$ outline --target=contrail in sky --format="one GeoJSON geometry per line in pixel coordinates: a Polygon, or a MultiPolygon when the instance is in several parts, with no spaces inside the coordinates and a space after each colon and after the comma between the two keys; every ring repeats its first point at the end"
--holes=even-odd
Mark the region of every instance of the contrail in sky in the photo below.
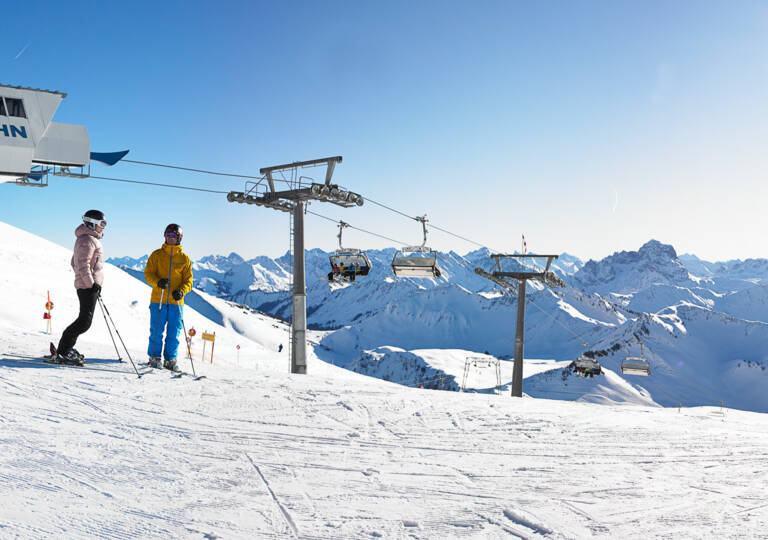
{"type": "Polygon", "coordinates": [[[14,60],[17,60],[26,50],[29,46],[30,46],[31,42],[28,42],[18,53],[14,58],[14,60]]]}

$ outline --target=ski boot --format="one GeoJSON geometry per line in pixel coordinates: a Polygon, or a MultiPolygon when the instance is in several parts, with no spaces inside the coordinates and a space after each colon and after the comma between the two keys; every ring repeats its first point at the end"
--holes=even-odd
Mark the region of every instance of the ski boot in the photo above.
{"type": "Polygon", "coordinates": [[[157,368],[158,369],[162,367],[162,362],[160,357],[158,356],[150,356],[149,358],[148,365],[153,368],[157,368]]]}
{"type": "Polygon", "coordinates": [[[84,356],[80,354],[77,350],[73,348],[65,354],[60,354],[53,343],[50,343],[50,355],[44,358],[50,363],[73,365],[81,366],[85,364],[84,356]]]}
{"type": "Polygon", "coordinates": [[[56,353],[55,362],[61,364],[80,366],[84,365],[85,363],[83,356],[78,353],[74,348],[69,351],[64,355],[56,353]]]}
{"type": "Polygon", "coordinates": [[[163,364],[164,368],[175,372],[179,371],[179,368],[178,368],[176,359],[166,359],[163,364]]]}

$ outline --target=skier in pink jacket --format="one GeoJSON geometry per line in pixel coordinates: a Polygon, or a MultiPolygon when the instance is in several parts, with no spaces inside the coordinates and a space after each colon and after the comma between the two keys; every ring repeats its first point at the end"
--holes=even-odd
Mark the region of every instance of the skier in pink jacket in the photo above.
{"type": "Polygon", "coordinates": [[[57,347],[51,346],[52,360],[59,363],[84,364],[84,358],[74,347],[78,337],[89,329],[91,325],[96,304],[100,294],[103,281],[104,258],[100,240],[107,224],[103,212],[96,210],[89,210],[83,216],[83,224],[77,227],[75,231],[76,240],[71,264],[75,274],[75,285],[80,307],[78,318],[65,329],[57,347]]]}

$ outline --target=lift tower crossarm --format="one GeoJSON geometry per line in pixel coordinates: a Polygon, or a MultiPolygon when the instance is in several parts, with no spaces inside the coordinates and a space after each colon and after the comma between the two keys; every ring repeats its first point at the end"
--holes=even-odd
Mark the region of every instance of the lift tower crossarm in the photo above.
{"type": "Polygon", "coordinates": [[[334,171],[336,163],[342,163],[342,156],[335,156],[333,157],[323,158],[268,167],[260,168],[260,174],[266,175],[271,191],[275,192],[273,173],[277,171],[307,167],[323,164],[327,165],[325,185],[330,186],[330,181],[334,171]]]}
{"type": "MultiPolygon", "coordinates": [[[[325,163],[329,165],[333,164],[334,167],[336,163],[342,163],[342,156],[322,158],[299,162],[295,162],[287,164],[261,168],[259,173],[264,174],[270,172],[312,166],[325,163]]],[[[330,182],[330,177],[327,173],[326,182],[330,182]]],[[[332,176],[333,169],[329,172],[332,176]]]]}
{"type": "MultiPolygon", "coordinates": [[[[558,255],[533,254],[494,254],[490,256],[495,260],[499,271],[493,272],[493,277],[498,278],[510,278],[518,280],[523,279],[533,279],[549,285],[564,287],[565,283],[553,272],[549,271],[552,261],[558,258],[558,255]],[[501,258],[546,258],[547,260],[544,270],[541,272],[505,272],[501,271],[501,258]]],[[[487,272],[479,273],[476,268],[476,273],[484,277],[489,278],[487,272]]],[[[513,284],[505,282],[508,286],[513,284]]]]}

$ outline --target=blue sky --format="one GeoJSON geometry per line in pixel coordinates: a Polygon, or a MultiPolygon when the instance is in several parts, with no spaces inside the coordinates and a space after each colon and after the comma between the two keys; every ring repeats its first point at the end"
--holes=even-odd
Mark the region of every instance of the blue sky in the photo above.
{"type": "MultiPolygon", "coordinates": [[[[768,117],[768,8],[765,2],[447,2],[132,2],[128,8],[115,3],[29,1],[15,5],[14,19],[25,23],[0,34],[0,82],[68,92],[54,120],[87,126],[94,151],[130,149],[132,159],[256,175],[262,166],[342,154],[334,179],[353,190],[411,215],[426,214],[434,224],[498,250],[517,250],[525,233],[530,250],[600,258],[618,250],[636,249],[651,237],[711,260],[765,256],[758,234],[765,229],[768,117]]],[[[173,220],[185,228],[185,247],[194,259],[210,253],[277,256],[288,249],[288,216],[258,207],[226,203],[225,196],[97,181],[53,178],[45,190],[0,184],[1,219],[69,247],[83,211],[102,208],[110,222],[104,242],[107,256],[142,255],[159,246],[164,225],[173,220]]],[[[369,204],[349,211],[317,203],[310,210],[407,243],[421,242],[420,224],[369,204]]],[[[94,167],[94,174],[226,190],[243,188],[238,180],[122,164],[112,168],[94,167]]],[[[308,215],[306,246],[332,250],[336,245],[334,224],[308,215]]],[[[474,245],[433,230],[427,243],[440,250],[471,251],[474,245]]],[[[383,248],[390,242],[348,229],[344,234],[347,247],[383,248]]]]}

